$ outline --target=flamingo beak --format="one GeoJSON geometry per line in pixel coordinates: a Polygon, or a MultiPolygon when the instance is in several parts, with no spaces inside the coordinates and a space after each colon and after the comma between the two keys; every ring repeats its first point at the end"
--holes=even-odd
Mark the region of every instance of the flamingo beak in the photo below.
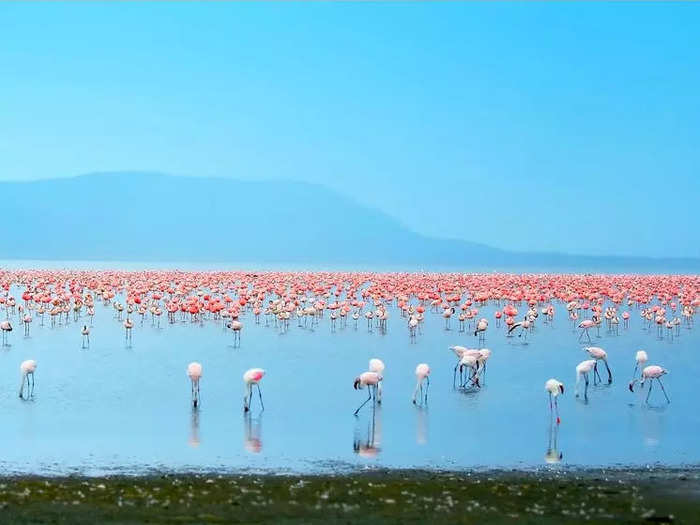
{"type": "Polygon", "coordinates": [[[634,387],[634,381],[631,381],[628,386],[628,387],[630,391],[630,392],[634,392],[633,385],[634,387]]]}
{"type": "Polygon", "coordinates": [[[356,378],[353,385],[354,389],[356,389],[357,390],[360,383],[360,379],[358,378],[356,378]]]}
{"type": "Polygon", "coordinates": [[[564,387],[563,385],[559,385],[559,389],[562,395],[564,394],[564,387]]]}

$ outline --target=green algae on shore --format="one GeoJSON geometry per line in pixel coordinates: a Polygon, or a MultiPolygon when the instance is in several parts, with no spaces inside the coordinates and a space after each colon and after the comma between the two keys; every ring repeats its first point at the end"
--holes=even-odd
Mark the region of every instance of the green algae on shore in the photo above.
{"type": "Polygon", "coordinates": [[[16,523],[114,523],[321,522],[346,522],[555,523],[606,522],[615,523],[692,523],[700,521],[700,481],[697,474],[675,471],[657,475],[645,471],[566,474],[508,472],[490,473],[439,473],[420,471],[381,471],[333,476],[322,475],[278,476],[269,475],[169,474],[140,477],[118,476],[114,477],[0,478],[0,521],[16,523]]]}

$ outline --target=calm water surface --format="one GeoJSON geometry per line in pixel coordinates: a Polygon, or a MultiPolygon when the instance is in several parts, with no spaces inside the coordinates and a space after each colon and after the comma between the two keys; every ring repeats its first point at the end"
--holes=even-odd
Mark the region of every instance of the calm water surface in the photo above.
{"type": "Polygon", "coordinates": [[[42,327],[36,315],[28,339],[16,319],[9,346],[0,352],[1,463],[4,473],[139,472],[154,469],[253,470],[309,472],[371,466],[444,468],[481,467],[533,468],[562,453],[562,466],[683,465],[700,463],[700,414],[697,409],[699,331],[682,328],[680,338],[657,340],[655,329],[645,331],[637,310],[632,310],[631,326],[618,336],[602,333],[593,343],[608,351],[614,384],[591,388],[588,405],[574,398],[575,365],[587,357],[560,304],[551,326],[540,320],[527,345],[494,326],[494,305],[480,309],[490,322],[486,344],[493,351],[483,389],[469,394],[452,388],[453,358],[449,345],[478,346],[473,334],[459,332],[456,318],[447,331],[440,315],[427,313],[423,333],[411,344],[405,322],[392,307],[387,333],[368,329],[364,319],[332,332],[327,316],[314,329],[300,328],[293,319],[287,334],[245,313],[241,347],[234,349],[232,335],[217,321],[168,323],[164,314],[160,328],[135,316],[132,348],[125,347],[123,328],[111,308],[98,303],[89,349],[81,349],[80,328],[87,318],[50,329],[48,314],[42,327]],[[667,405],[656,385],[649,406],[626,388],[634,367],[634,351],[646,348],[652,364],[660,364],[671,371],[663,380],[672,402],[667,405]],[[373,411],[369,405],[355,418],[352,413],[367,395],[352,389],[353,378],[366,369],[370,357],[381,357],[386,363],[383,404],[373,411]],[[256,403],[251,418],[242,414],[242,372],[253,366],[268,370],[261,386],[266,410],[261,414],[256,403]],[[543,384],[551,376],[566,382],[567,391],[560,402],[562,424],[553,431],[543,384]],[[432,369],[428,408],[411,405],[415,365],[427,361],[432,369]],[[30,358],[38,360],[35,396],[28,402],[18,399],[20,361],[30,358]],[[201,409],[192,412],[186,365],[196,359],[204,364],[201,409]]]}

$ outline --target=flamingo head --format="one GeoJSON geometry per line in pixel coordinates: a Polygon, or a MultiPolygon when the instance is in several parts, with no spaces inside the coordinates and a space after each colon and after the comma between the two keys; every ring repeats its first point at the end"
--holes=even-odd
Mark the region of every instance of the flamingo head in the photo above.
{"type": "Polygon", "coordinates": [[[362,388],[360,377],[356,377],[354,381],[353,387],[357,390],[362,388]]]}
{"type": "Polygon", "coordinates": [[[561,394],[563,395],[564,393],[564,386],[563,384],[559,384],[559,389],[561,394]]]}

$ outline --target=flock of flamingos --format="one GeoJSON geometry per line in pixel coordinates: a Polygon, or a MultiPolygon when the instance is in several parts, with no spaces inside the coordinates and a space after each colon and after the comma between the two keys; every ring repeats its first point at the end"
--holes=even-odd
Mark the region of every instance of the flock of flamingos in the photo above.
{"type": "MultiPolygon", "coordinates": [[[[27,338],[33,326],[52,327],[74,324],[80,329],[83,349],[89,347],[93,318],[98,310],[113,312],[114,319],[123,325],[126,345],[131,347],[133,327],[147,322],[160,325],[164,312],[168,323],[220,323],[232,333],[235,347],[240,345],[244,319],[282,331],[328,322],[330,332],[350,324],[356,329],[387,331],[391,320],[392,329],[405,330],[411,343],[423,334],[425,315],[442,316],[445,330],[457,330],[460,338],[474,342],[474,348],[458,345],[449,347],[456,357],[453,379],[455,388],[479,390],[492,352],[483,346],[491,330],[499,330],[525,344],[537,322],[552,322],[558,305],[578,333],[579,343],[592,345],[590,332],[604,329],[613,333],[628,329],[633,317],[658,339],[680,337],[682,327],[693,328],[695,311],[700,304],[700,276],[660,275],[451,274],[399,274],[324,272],[290,272],[68,271],[15,270],[0,272],[0,297],[2,345],[8,346],[14,323],[22,324],[27,338]],[[479,316],[479,309],[489,303],[497,307],[492,319],[479,316]]],[[[602,381],[598,366],[605,366],[608,384],[613,380],[605,349],[585,345],[589,358],[576,365],[576,394],[587,398],[589,381],[602,381]]],[[[630,363],[634,354],[635,367],[629,390],[649,384],[646,403],[656,380],[666,400],[670,402],[661,378],[669,372],[660,365],[647,365],[648,355],[644,349],[630,349],[630,363]]],[[[381,403],[384,362],[372,358],[367,369],[354,378],[354,389],[367,389],[368,395],[355,414],[368,403],[381,403]]],[[[260,405],[264,409],[260,384],[266,371],[252,367],[243,374],[245,412],[249,412],[256,388],[260,405]]],[[[431,367],[425,362],[415,367],[416,382],[412,403],[427,404],[431,367]]],[[[37,361],[30,359],[21,362],[20,398],[32,397],[37,361]]],[[[560,422],[557,399],[564,391],[564,384],[554,377],[544,383],[552,414],[560,422]]],[[[194,361],[185,368],[191,384],[192,404],[197,408],[203,365],[194,361]]]]}

